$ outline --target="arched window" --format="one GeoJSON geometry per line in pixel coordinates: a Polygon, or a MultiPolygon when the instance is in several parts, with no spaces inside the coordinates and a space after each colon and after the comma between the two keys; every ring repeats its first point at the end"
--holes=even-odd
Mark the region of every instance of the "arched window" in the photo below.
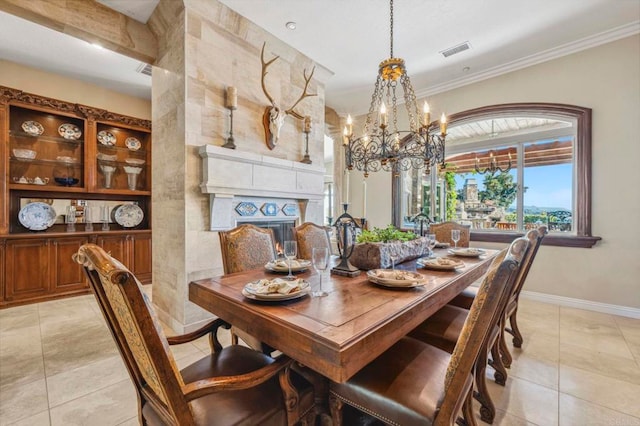
{"type": "Polygon", "coordinates": [[[581,247],[591,247],[600,238],[591,236],[591,109],[569,105],[540,103],[520,103],[487,106],[451,115],[446,148],[446,167],[426,176],[417,171],[409,171],[394,180],[394,223],[403,228],[412,227],[411,218],[421,210],[434,220],[452,220],[471,225],[473,241],[509,242],[527,230],[542,224],[547,225],[551,231],[544,244],[581,247]]]}

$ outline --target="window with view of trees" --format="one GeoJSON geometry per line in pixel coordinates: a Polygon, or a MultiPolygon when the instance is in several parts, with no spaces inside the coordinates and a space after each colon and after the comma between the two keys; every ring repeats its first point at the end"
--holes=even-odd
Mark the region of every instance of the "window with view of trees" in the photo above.
{"type": "Polygon", "coordinates": [[[541,225],[547,226],[559,245],[590,246],[599,238],[590,236],[590,109],[552,104],[511,104],[494,106],[457,114],[452,119],[447,138],[445,165],[429,175],[413,170],[405,173],[398,181],[396,204],[402,211],[394,218],[403,228],[411,228],[414,215],[422,211],[435,221],[453,220],[471,226],[473,239],[492,241],[507,241],[515,235],[541,225]]]}

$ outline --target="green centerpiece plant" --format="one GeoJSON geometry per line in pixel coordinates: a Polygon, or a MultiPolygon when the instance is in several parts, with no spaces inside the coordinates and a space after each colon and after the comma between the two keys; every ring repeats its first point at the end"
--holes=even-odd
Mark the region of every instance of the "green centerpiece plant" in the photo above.
{"type": "Polygon", "coordinates": [[[375,228],[372,230],[364,230],[357,237],[353,253],[350,258],[350,262],[359,269],[366,270],[391,267],[393,263],[399,263],[422,256],[425,245],[423,239],[413,232],[409,231],[402,231],[391,225],[384,228],[375,228]]]}
{"type": "Polygon", "coordinates": [[[398,229],[392,225],[388,225],[387,228],[382,229],[376,227],[372,230],[363,230],[361,234],[357,236],[356,243],[368,243],[381,242],[386,243],[396,241],[406,242],[418,238],[418,235],[410,231],[405,232],[398,229]]]}

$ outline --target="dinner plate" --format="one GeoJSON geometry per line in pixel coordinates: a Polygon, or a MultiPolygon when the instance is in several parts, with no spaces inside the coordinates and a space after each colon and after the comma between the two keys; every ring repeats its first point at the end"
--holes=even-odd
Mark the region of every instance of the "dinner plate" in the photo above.
{"type": "Polygon", "coordinates": [[[60,125],[58,129],[58,133],[65,139],[72,140],[77,140],[81,137],[82,133],[79,127],[71,123],[65,123],[60,125]]]}
{"type": "Polygon", "coordinates": [[[126,228],[131,228],[139,225],[142,221],[144,217],[144,213],[138,205],[134,204],[123,204],[114,209],[114,218],[115,222],[122,226],[126,228]]]}
{"type": "Polygon", "coordinates": [[[259,294],[254,291],[252,286],[254,286],[258,281],[249,283],[243,288],[242,295],[250,299],[262,301],[282,301],[296,299],[307,295],[310,291],[310,283],[302,279],[300,285],[300,290],[292,293],[285,294],[275,293],[259,294]]]}
{"type": "Polygon", "coordinates": [[[130,137],[125,140],[125,145],[129,150],[136,151],[140,149],[141,147],[141,143],[137,138],[133,137],[130,137]]]}
{"type": "Polygon", "coordinates": [[[39,123],[35,121],[26,121],[22,123],[21,127],[24,132],[32,136],[39,136],[43,134],[44,130],[43,126],[39,123]]]}
{"type": "MultiPolygon", "coordinates": [[[[289,271],[288,266],[286,266],[286,261],[282,261],[277,264],[273,262],[270,262],[265,265],[265,269],[275,272],[284,272],[288,273],[289,271]],[[281,262],[285,262],[281,264],[281,262]]],[[[301,259],[297,259],[291,262],[297,261],[299,265],[297,266],[292,265],[291,272],[299,272],[303,271],[307,269],[311,266],[311,262],[308,260],[301,259]]]]}
{"type": "Polygon", "coordinates": [[[424,285],[426,278],[425,276],[417,272],[397,270],[396,271],[385,269],[376,269],[367,271],[367,277],[370,282],[381,285],[386,287],[405,288],[415,287],[424,285]],[[398,275],[403,275],[407,277],[406,279],[397,279],[377,276],[379,271],[389,275],[397,274],[398,275]]]}
{"type": "Polygon", "coordinates": [[[26,205],[19,211],[18,218],[20,222],[25,228],[36,231],[45,230],[53,225],[56,219],[56,212],[50,205],[42,202],[34,202],[26,205]]]}
{"type": "Polygon", "coordinates": [[[452,259],[446,258],[436,258],[434,259],[419,259],[416,263],[418,267],[429,269],[438,270],[453,271],[466,265],[463,262],[452,259]]]}
{"type": "Polygon", "coordinates": [[[97,133],[97,140],[103,145],[111,146],[115,145],[116,141],[117,141],[116,137],[112,133],[105,130],[103,130],[97,133]]]}
{"type": "Polygon", "coordinates": [[[473,248],[458,248],[456,249],[449,249],[448,252],[450,254],[466,257],[478,257],[484,254],[485,254],[485,250],[481,249],[473,248]]]}

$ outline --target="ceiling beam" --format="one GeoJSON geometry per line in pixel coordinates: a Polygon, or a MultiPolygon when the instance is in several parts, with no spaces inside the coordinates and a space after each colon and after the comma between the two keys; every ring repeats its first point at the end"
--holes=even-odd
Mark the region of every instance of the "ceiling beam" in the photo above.
{"type": "Polygon", "coordinates": [[[85,41],[98,44],[105,48],[142,61],[151,64],[155,62],[157,54],[157,42],[155,37],[148,26],[130,18],[93,0],[0,0],[0,10],[85,41]]]}

